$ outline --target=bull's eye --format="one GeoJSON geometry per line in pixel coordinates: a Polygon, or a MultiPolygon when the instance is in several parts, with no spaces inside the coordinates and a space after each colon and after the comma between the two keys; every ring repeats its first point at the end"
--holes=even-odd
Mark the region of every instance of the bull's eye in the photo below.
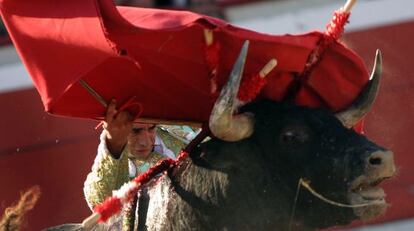
{"type": "Polygon", "coordinates": [[[291,142],[295,140],[296,139],[295,134],[295,133],[291,131],[288,131],[284,133],[282,139],[283,137],[283,141],[286,142],[291,142]]]}
{"type": "Polygon", "coordinates": [[[307,141],[309,137],[309,136],[306,131],[298,129],[287,129],[281,133],[281,141],[285,143],[299,143],[297,142],[303,143],[307,141]]]}

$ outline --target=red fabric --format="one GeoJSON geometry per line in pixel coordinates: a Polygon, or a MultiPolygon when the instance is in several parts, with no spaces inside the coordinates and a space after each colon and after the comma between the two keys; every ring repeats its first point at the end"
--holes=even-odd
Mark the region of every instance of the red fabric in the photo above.
{"type": "MultiPolygon", "coordinates": [[[[124,7],[115,7],[111,0],[63,0],[58,2],[50,0],[0,0],[2,16],[14,43],[38,90],[47,111],[57,115],[101,119],[106,109],[77,82],[81,77],[108,102],[112,98],[116,98],[121,105],[133,96],[142,107],[141,117],[185,121],[207,122],[211,109],[219,91],[211,94],[210,77],[205,58],[204,28],[214,32],[214,40],[220,44],[217,83],[218,91],[227,79],[242,45],[246,39],[250,40],[250,46],[245,67],[244,77],[256,74],[271,58],[278,59],[278,65],[266,78],[268,82],[259,95],[278,101],[282,99],[287,90],[282,88],[304,71],[309,56],[323,37],[324,33],[316,32],[300,35],[284,35],[280,36],[263,34],[235,27],[221,20],[184,11],[173,11],[124,7]]],[[[316,107],[322,106],[337,111],[349,105],[357,95],[368,80],[368,73],[361,59],[353,52],[334,40],[326,50],[322,59],[313,70],[295,99],[298,104],[316,107]]]]}

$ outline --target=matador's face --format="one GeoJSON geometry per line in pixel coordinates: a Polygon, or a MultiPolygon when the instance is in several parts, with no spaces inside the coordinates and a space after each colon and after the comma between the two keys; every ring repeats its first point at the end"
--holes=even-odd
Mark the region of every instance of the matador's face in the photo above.
{"type": "Polygon", "coordinates": [[[134,124],[131,132],[128,137],[128,143],[130,151],[130,154],[138,158],[146,158],[152,152],[154,147],[157,128],[155,124],[142,124],[136,123],[138,124],[134,124]]]}

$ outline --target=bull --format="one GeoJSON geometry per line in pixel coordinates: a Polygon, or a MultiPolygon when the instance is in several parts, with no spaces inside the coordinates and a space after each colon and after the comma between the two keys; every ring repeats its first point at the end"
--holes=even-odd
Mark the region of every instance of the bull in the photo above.
{"type": "Polygon", "coordinates": [[[381,54],[377,52],[371,79],[355,101],[350,107],[336,114],[328,110],[303,107],[290,104],[264,100],[236,108],[236,99],[248,46],[246,42],[235,65],[228,82],[224,87],[212,110],[209,123],[214,138],[197,146],[186,159],[166,173],[152,180],[139,194],[135,226],[139,230],[309,230],[313,230],[338,225],[345,225],[356,219],[371,219],[385,212],[387,205],[384,192],[378,185],[395,174],[395,167],[392,152],[370,141],[366,137],[355,132],[352,128],[371,108],[378,91],[381,74],[381,54]],[[309,190],[301,186],[300,182],[307,182],[309,190]]]}

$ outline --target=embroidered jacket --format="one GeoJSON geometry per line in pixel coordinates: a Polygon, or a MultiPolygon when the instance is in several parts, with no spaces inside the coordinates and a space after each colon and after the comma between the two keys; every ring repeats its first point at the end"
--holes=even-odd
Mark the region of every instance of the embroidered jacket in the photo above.
{"type": "MultiPolygon", "coordinates": [[[[95,206],[103,202],[105,198],[112,195],[112,191],[120,188],[125,183],[132,179],[139,174],[146,171],[160,160],[168,157],[155,151],[151,153],[147,159],[141,159],[129,156],[129,151],[128,146],[125,147],[118,159],[114,158],[109,151],[106,144],[106,131],[103,131],[100,137],[100,143],[98,147],[98,151],[92,167],[92,171],[88,175],[84,183],[84,194],[88,205],[91,209],[95,206]]],[[[121,215],[111,218],[107,224],[102,224],[95,228],[95,230],[109,230],[114,228],[120,230],[122,226],[129,226],[131,211],[125,211],[125,207],[122,214],[129,214],[126,216],[121,215]]],[[[169,144],[174,144],[173,149],[176,150],[183,148],[184,144],[175,140],[163,132],[159,132],[161,139],[166,141],[169,144]]],[[[164,145],[163,141],[161,141],[156,150],[163,151],[167,151],[172,152],[164,145]]]]}

